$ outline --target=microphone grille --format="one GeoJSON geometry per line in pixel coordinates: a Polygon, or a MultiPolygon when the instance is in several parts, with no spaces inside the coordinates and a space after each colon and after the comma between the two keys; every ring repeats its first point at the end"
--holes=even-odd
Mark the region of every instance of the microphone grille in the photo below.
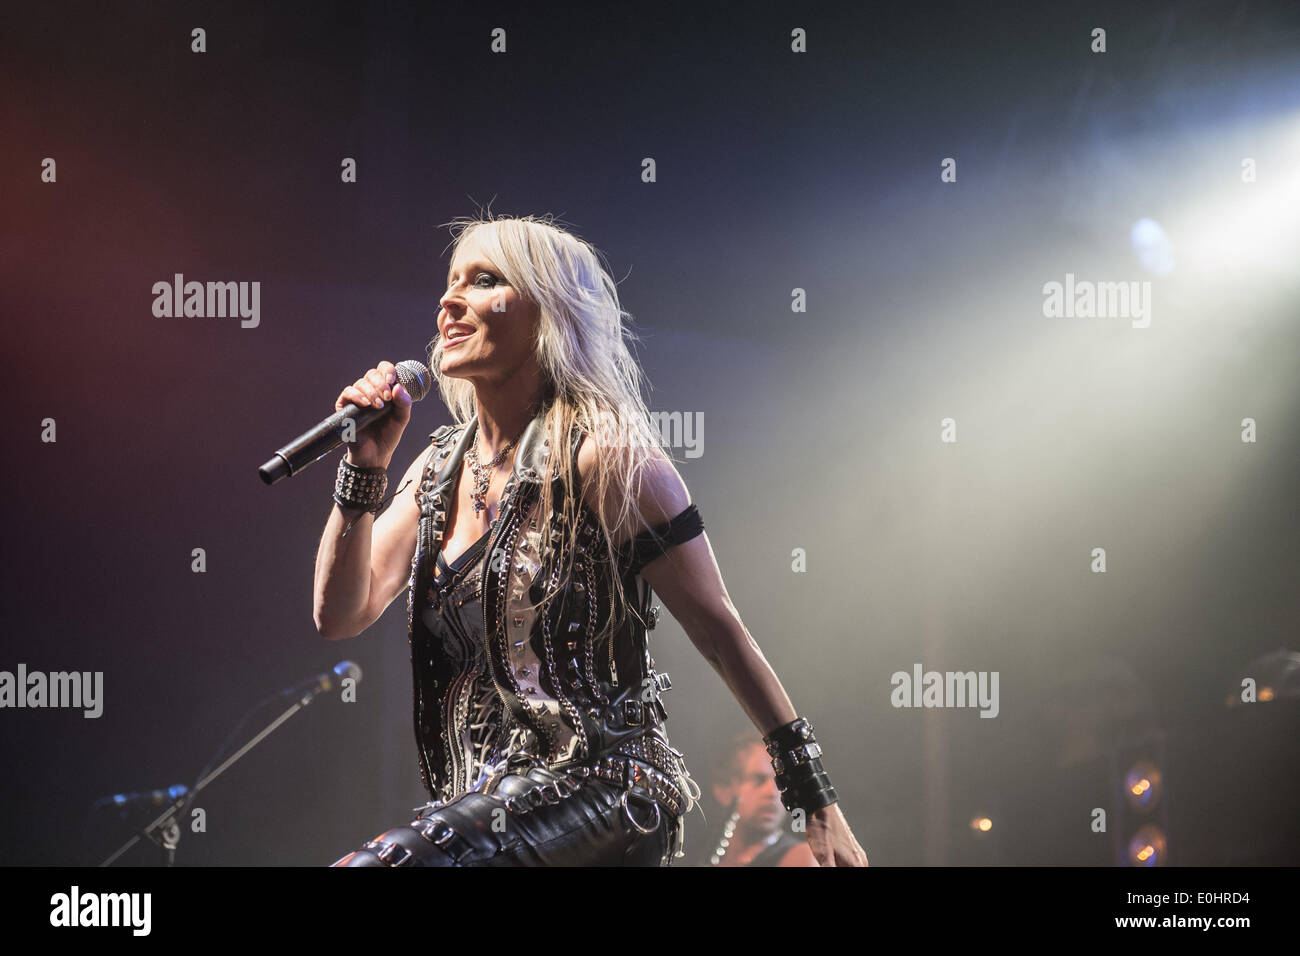
{"type": "Polygon", "coordinates": [[[427,394],[430,386],[432,377],[428,367],[418,360],[406,360],[396,364],[396,372],[399,382],[411,397],[413,402],[421,401],[427,394]]]}
{"type": "Polygon", "coordinates": [[[362,672],[359,666],[353,662],[348,660],[343,660],[333,668],[334,674],[341,679],[349,677],[359,683],[362,678],[362,672]]]}

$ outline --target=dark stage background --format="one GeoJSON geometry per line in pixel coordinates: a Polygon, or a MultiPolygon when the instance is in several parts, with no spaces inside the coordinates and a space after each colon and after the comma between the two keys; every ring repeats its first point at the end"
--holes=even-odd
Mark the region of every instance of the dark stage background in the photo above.
{"type": "MultiPolygon", "coordinates": [[[[815,723],[844,811],[873,864],[1115,863],[1142,822],[1161,827],[1160,863],[1297,862],[1295,658],[1261,656],[1298,649],[1300,120],[1300,14],[1294,3],[645,5],[580,10],[545,4],[11,4],[0,28],[0,182],[6,422],[0,669],[103,671],[105,711],[0,710],[0,864],[96,863],[130,831],[91,804],[102,795],[190,782],[248,708],[272,693],[350,657],[365,670],[356,704],[325,698],[287,723],[201,796],[208,831],[183,835],[179,864],[325,865],[424,803],[415,763],[403,597],[361,638],[330,644],[311,623],[312,570],[339,454],[270,489],[255,474],[274,449],[329,412],[340,389],[380,359],[425,358],[447,269],[448,220],[490,207],[495,215],[555,214],[606,254],[639,333],[651,407],[703,420],[703,455],[673,449],[737,606],[801,712],[815,723]],[[152,286],[179,273],[188,280],[260,282],[260,319],[154,317],[152,286]],[[924,670],[998,672],[999,711],[893,707],[891,674],[924,670]],[[1083,280],[1151,283],[1149,320],[1045,316],[1045,283],[1083,280]],[[1152,808],[1126,811],[1121,776],[1142,757],[1162,771],[1152,808]],[[1246,677],[1274,699],[1236,706],[1246,677]],[[490,52],[493,28],[506,30],[507,52],[490,52]],[[206,53],[190,52],[193,28],[206,30],[206,53]],[[357,160],[357,182],[340,181],[344,158],[357,160]],[[806,29],[807,53],[791,50],[793,29],[806,29]]],[[[657,663],[672,676],[669,731],[702,785],[744,712],[667,615],[653,635],[657,663]]],[[[395,480],[447,414],[435,395],[418,406],[390,474],[395,480]]],[[[716,841],[721,810],[689,820],[686,850],[695,859],[716,841]]],[[[152,864],[158,852],[138,847],[125,860],[152,864]]]]}

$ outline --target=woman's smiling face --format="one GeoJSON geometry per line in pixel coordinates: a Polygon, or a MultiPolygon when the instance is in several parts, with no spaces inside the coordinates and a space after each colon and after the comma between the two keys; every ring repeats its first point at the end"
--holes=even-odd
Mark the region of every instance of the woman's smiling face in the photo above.
{"type": "Polygon", "coordinates": [[[478,241],[472,236],[457,248],[450,270],[447,291],[441,298],[438,325],[442,352],[441,371],[451,377],[496,380],[509,376],[533,355],[538,314],[536,305],[527,301],[505,280],[500,271],[483,253],[478,241]]]}

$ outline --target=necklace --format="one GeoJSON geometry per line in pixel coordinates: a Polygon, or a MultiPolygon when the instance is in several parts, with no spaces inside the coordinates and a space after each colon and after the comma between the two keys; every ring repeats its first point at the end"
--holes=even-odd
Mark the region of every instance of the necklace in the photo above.
{"type": "MultiPolygon", "coordinates": [[[[737,809],[730,816],[724,827],[722,836],[718,845],[709,859],[709,865],[719,865],[726,854],[731,842],[740,814],[737,809]]],[[[759,852],[776,842],[781,838],[781,831],[778,829],[759,844],[759,852]]]]}
{"type": "Polygon", "coordinates": [[[473,445],[466,455],[470,463],[474,478],[474,488],[472,496],[476,516],[486,508],[486,499],[492,474],[496,467],[500,465],[522,435],[522,431],[512,440],[486,465],[480,464],[477,448],[477,433],[473,445]]]}

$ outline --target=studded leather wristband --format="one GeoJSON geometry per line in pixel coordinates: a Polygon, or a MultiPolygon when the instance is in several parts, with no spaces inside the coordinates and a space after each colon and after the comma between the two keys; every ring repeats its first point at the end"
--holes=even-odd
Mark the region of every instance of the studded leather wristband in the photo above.
{"type": "Polygon", "coordinates": [[[356,523],[367,513],[377,517],[391,498],[402,490],[384,498],[388,481],[386,468],[361,468],[351,464],[345,457],[340,460],[333,499],[341,510],[358,512],[347,524],[340,536],[345,539],[356,523]]]}
{"type": "Polygon", "coordinates": [[[380,508],[387,485],[387,471],[383,468],[361,468],[353,465],[344,458],[340,459],[334,494],[334,499],[340,507],[367,512],[375,512],[380,508]]]}
{"type": "Polygon", "coordinates": [[[764,742],[772,759],[772,764],[783,805],[789,810],[801,809],[810,813],[836,802],[838,797],[820,760],[822,751],[813,734],[813,728],[805,718],[799,717],[765,735],[764,742]]]}

